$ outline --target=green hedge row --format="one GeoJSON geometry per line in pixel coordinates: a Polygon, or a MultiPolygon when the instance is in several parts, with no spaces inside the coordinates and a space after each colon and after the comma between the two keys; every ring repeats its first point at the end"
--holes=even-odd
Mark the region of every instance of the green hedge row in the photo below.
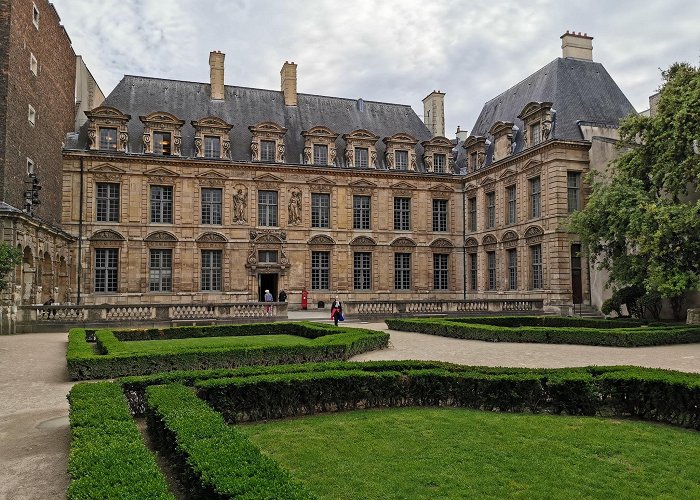
{"type": "Polygon", "coordinates": [[[208,337],[269,335],[293,335],[313,339],[326,335],[339,333],[337,327],[328,324],[305,322],[270,322],[272,323],[238,324],[203,326],[190,326],[163,328],[123,330],[117,330],[113,332],[115,337],[121,341],[160,340],[208,337]]]}
{"type": "MultiPolygon", "coordinates": [[[[620,327],[604,328],[599,326],[589,327],[586,319],[580,326],[532,326],[510,327],[488,323],[485,317],[481,323],[471,321],[471,317],[457,320],[449,319],[385,319],[386,324],[393,330],[407,331],[463,339],[502,342],[520,342],[628,347],[633,347],[691,343],[700,343],[700,326],[650,326],[631,328],[620,327]]],[[[491,322],[502,322],[503,318],[493,318],[491,322]]],[[[515,319],[509,324],[518,324],[515,319]]]]}
{"type": "MultiPolygon", "coordinates": [[[[234,347],[215,349],[198,349],[170,351],[166,345],[162,351],[145,353],[120,352],[121,341],[110,330],[98,330],[95,334],[96,344],[88,343],[85,329],[74,329],[69,332],[67,363],[70,377],[74,380],[109,378],[171,371],[222,368],[232,368],[245,365],[266,365],[338,360],[343,360],[363,352],[385,348],[388,344],[389,334],[372,330],[353,328],[328,328],[307,323],[278,323],[273,332],[305,336],[313,339],[313,345],[295,346],[234,347]]],[[[268,328],[270,324],[258,325],[230,325],[227,331],[232,332],[238,329],[246,335],[253,335],[256,328],[268,328]]],[[[221,332],[223,327],[200,327],[205,334],[208,328],[221,332]]],[[[180,335],[178,329],[169,329],[177,332],[171,335],[180,335]]],[[[192,331],[191,327],[183,327],[187,331],[192,331]]]]}
{"type": "Polygon", "coordinates": [[[140,433],[132,417],[126,400],[118,384],[103,382],[91,384],[76,384],[67,396],[70,403],[71,448],[69,456],[68,470],[71,480],[67,493],[68,500],[87,499],[172,499],[164,478],[157,466],[154,458],[144,444],[140,433]]]}
{"type": "Polygon", "coordinates": [[[488,324],[496,326],[515,327],[541,326],[550,327],[573,327],[615,329],[616,328],[631,328],[638,327],[646,323],[640,320],[626,319],[604,319],[560,316],[515,316],[493,316],[450,318],[450,321],[466,323],[488,324]]]}
{"type": "Polygon", "coordinates": [[[687,427],[700,430],[700,375],[629,367],[609,369],[601,368],[546,370],[515,370],[499,372],[476,368],[452,371],[440,367],[432,368],[383,371],[368,371],[357,369],[280,373],[194,381],[198,395],[223,414],[229,422],[267,419],[355,408],[407,406],[457,406],[492,411],[519,411],[561,413],[584,415],[629,416],[687,427]]]}
{"type": "Polygon", "coordinates": [[[241,432],[226,424],[221,415],[195,396],[192,390],[182,385],[172,384],[165,386],[152,386],[147,389],[147,412],[148,428],[153,439],[174,465],[189,498],[289,499],[305,499],[313,497],[273,460],[263,455],[241,432]]]}

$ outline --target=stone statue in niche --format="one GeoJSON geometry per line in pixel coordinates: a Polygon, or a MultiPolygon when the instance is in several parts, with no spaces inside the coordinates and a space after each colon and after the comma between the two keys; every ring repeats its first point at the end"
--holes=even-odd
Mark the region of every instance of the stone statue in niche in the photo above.
{"type": "Polygon", "coordinates": [[[337,152],[335,147],[331,147],[330,149],[329,147],[329,164],[331,165],[335,165],[337,152]]]}
{"type": "Polygon", "coordinates": [[[292,191],[291,196],[288,207],[289,211],[288,220],[290,224],[296,225],[301,223],[301,196],[302,196],[300,191],[292,191]]]}
{"type": "Polygon", "coordinates": [[[282,141],[278,141],[277,152],[277,161],[280,162],[284,162],[285,150],[285,146],[283,142],[282,141]]]}
{"type": "Polygon", "coordinates": [[[252,161],[257,161],[259,157],[258,158],[259,149],[259,145],[257,141],[252,141],[250,146],[251,152],[251,157],[252,161]]]}
{"type": "Polygon", "coordinates": [[[243,188],[239,188],[236,193],[233,197],[234,213],[234,223],[240,224],[244,224],[248,221],[246,220],[247,204],[247,194],[243,192],[243,188]]]}
{"type": "Polygon", "coordinates": [[[194,142],[195,150],[195,154],[198,158],[199,157],[203,156],[202,142],[202,138],[196,138],[194,142]]]}
{"type": "Polygon", "coordinates": [[[151,139],[150,134],[146,133],[145,133],[142,138],[143,144],[143,152],[146,153],[151,153],[151,139]]]}
{"type": "Polygon", "coordinates": [[[389,169],[393,169],[394,167],[394,154],[391,152],[387,152],[386,157],[386,164],[389,169]]]}
{"type": "Polygon", "coordinates": [[[428,172],[432,172],[433,170],[433,156],[431,155],[425,155],[424,158],[425,165],[428,172]]]}
{"type": "Polygon", "coordinates": [[[506,141],[507,149],[507,156],[511,155],[515,153],[515,149],[516,143],[514,140],[514,135],[512,134],[508,134],[507,137],[507,143],[506,141]]]}
{"type": "Polygon", "coordinates": [[[528,146],[527,127],[524,127],[523,130],[523,149],[527,148],[528,146]]]}
{"type": "Polygon", "coordinates": [[[542,121],[541,128],[542,141],[548,140],[552,129],[552,115],[551,111],[547,111],[544,120],[542,121]]]}
{"type": "Polygon", "coordinates": [[[377,166],[377,154],[376,150],[372,150],[371,152],[370,163],[370,167],[372,168],[376,168],[377,166]]]}
{"type": "Polygon", "coordinates": [[[304,160],[305,164],[311,164],[312,162],[312,148],[308,146],[304,148],[304,160]]]}
{"type": "Polygon", "coordinates": [[[477,168],[483,168],[485,161],[485,154],[483,151],[479,151],[477,154],[477,168]]]}

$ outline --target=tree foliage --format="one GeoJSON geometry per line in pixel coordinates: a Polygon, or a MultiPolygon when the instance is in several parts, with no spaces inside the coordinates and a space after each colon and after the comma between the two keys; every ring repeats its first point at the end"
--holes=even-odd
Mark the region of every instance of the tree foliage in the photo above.
{"type": "Polygon", "coordinates": [[[9,273],[18,265],[21,263],[22,259],[21,251],[17,248],[2,242],[4,243],[0,243],[0,291],[5,291],[10,281],[8,278],[9,273]]]}
{"type": "Polygon", "coordinates": [[[663,81],[655,116],[632,115],[622,121],[620,128],[620,157],[610,165],[609,179],[603,180],[591,176],[592,193],[585,208],[570,217],[569,229],[580,235],[584,246],[600,268],[610,271],[610,285],[617,289],[627,286],[643,286],[648,293],[654,293],[666,298],[678,297],[690,289],[697,289],[700,284],[700,155],[696,152],[700,138],[700,69],[685,63],[676,63],[662,73],[663,81]]]}

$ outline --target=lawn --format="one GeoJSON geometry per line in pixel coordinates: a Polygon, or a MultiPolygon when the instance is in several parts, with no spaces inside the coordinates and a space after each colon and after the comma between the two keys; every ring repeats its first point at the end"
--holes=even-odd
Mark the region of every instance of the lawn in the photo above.
{"type": "Polygon", "coordinates": [[[120,342],[118,350],[109,352],[127,354],[165,352],[188,352],[194,349],[203,350],[229,348],[263,347],[274,346],[285,347],[313,345],[315,340],[293,335],[255,335],[253,336],[189,338],[153,341],[151,340],[120,342]]]}
{"type": "Polygon", "coordinates": [[[507,414],[444,408],[404,408],[346,412],[239,426],[259,448],[283,466],[320,498],[575,498],[700,498],[700,433],[638,421],[523,414],[507,414]]]}

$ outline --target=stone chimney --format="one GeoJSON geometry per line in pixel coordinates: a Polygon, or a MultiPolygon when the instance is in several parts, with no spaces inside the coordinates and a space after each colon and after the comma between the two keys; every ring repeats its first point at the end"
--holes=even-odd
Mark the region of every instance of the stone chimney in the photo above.
{"type": "Polygon", "coordinates": [[[458,141],[463,142],[466,140],[469,135],[467,130],[461,130],[461,128],[458,124],[457,130],[455,134],[458,141]]]}
{"type": "Polygon", "coordinates": [[[210,73],[210,77],[211,99],[216,100],[223,100],[225,95],[224,90],[224,64],[225,54],[219,51],[211,51],[209,57],[210,73]]]}
{"type": "Polygon", "coordinates": [[[431,132],[433,136],[445,136],[444,99],[445,94],[440,91],[433,91],[428,96],[423,99],[424,109],[424,123],[431,132]]]}
{"type": "Polygon", "coordinates": [[[297,65],[293,62],[289,62],[285,61],[280,72],[281,78],[281,90],[283,93],[285,106],[297,106],[297,65]]]}
{"type": "Polygon", "coordinates": [[[592,61],[592,43],[593,37],[588,36],[587,33],[575,32],[570,32],[568,31],[560,37],[562,41],[562,57],[567,58],[573,58],[592,61]]]}

